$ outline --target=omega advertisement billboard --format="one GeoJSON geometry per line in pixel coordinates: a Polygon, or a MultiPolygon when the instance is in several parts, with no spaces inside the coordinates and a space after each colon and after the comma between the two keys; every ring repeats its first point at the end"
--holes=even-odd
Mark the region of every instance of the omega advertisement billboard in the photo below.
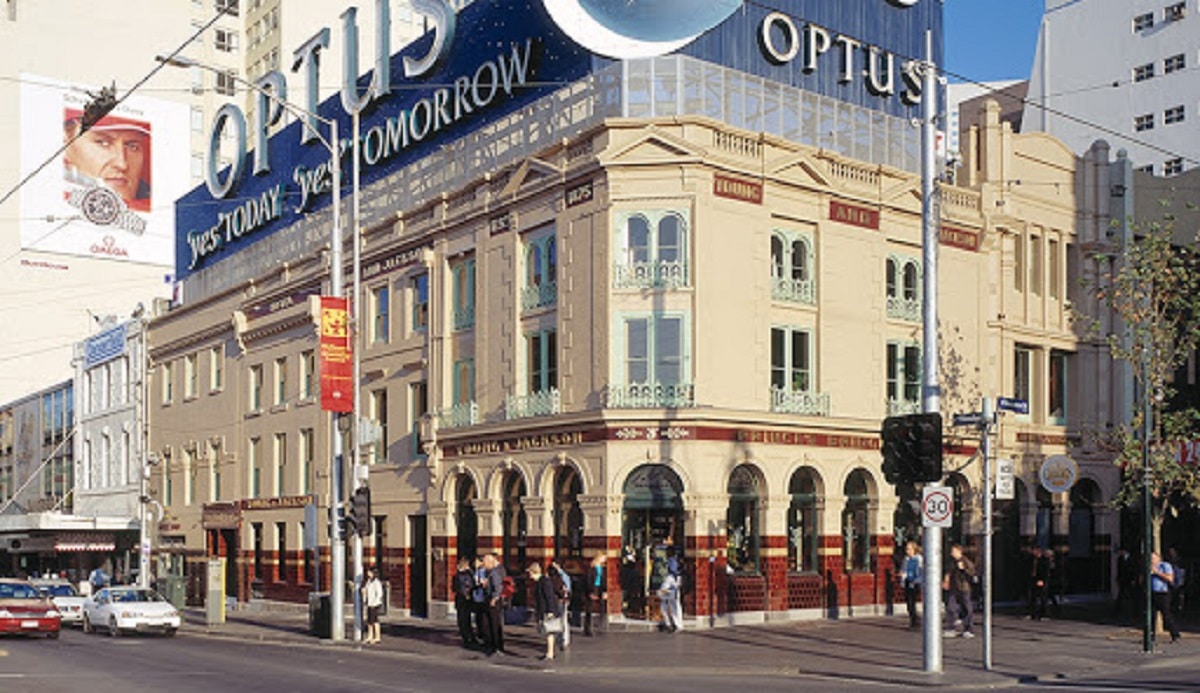
{"type": "Polygon", "coordinates": [[[735,0],[477,0],[456,14],[445,0],[375,0],[378,26],[359,26],[355,9],[331,15],[325,28],[299,46],[283,46],[284,53],[297,56],[294,71],[271,71],[254,82],[259,91],[249,116],[238,103],[228,103],[216,114],[207,134],[210,152],[222,138],[232,138],[238,148],[232,165],[220,170],[211,160],[205,163],[205,182],[176,203],[175,273],[181,280],[330,204],[333,172],[328,119],[338,123],[343,195],[349,195],[352,165],[351,112],[360,113],[361,185],[366,186],[608,65],[613,61],[677,53],[899,116],[917,115],[921,96],[913,58],[923,56],[927,28],[932,34],[936,61],[941,57],[942,0],[777,0],[768,8],[735,0]],[[429,32],[394,55],[389,44],[391,5],[406,3],[428,18],[429,32]],[[267,100],[267,93],[281,95],[301,110],[299,118],[268,138],[267,133],[284,116],[286,108],[267,100]],[[339,42],[348,57],[341,66],[321,63],[321,50],[339,42]],[[304,85],[341,84],[340,92],[319,104],[304,85]]]}
{"type": "Polygon", "coordinates": [[[21,88],[21,175],[28,175],[59,151],[58,157],[39,175],[32,177],[22,189],[21,247],[25,250],[165,266],[171,266],[174,236],[173,201],[188,188],[188,108],[184,105],[135,94],[81,135],[82,110],[98,87],[60,82],[23,73],[21,88]]]}

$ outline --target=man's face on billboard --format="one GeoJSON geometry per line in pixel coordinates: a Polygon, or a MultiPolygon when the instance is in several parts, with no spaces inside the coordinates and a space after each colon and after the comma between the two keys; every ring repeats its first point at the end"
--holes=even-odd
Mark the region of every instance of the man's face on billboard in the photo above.
{"type": "Polygon", "coordinates": [[[137,129],[109,129],[89,130],[71,144],[66,151],[67,162],[81,173],[102,182],[128,202],[137,198],[139,183],[145,167],[148,150],[148,136],[137,129]]]}

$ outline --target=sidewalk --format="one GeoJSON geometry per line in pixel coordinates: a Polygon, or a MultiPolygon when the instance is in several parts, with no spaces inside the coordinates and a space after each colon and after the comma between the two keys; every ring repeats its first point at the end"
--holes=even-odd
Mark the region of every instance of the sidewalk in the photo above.
{"type": "Polygon", "coordinates": [[[506,648],[511,656],[494,659],[461,647],[454,622],[401,618],[384,619],[382,644],[367,646],[348,641],[336,645],[307,634],[307,613],[280,605],[280,610],[230,611],[225,625],[206,627],[202,609],[188,609],[182,635],[273,642],[320,647],[341,646],[405,656],[452,658],[481,661],[538,670],[551,668],[560,673],[582,672],[599,673],[630,670],[669,672],[683,669],[691,674],[797,676],[921,686],[991,687],[1034,681],[1054,681],[1135,669],[1153,663],[1200,667],[1200,635],[1193,629],[1176,645],[1160,643],[1156,654],[1141,653],[1141,632],[1136,627],[1109,623],[1103,606],[1067,605],[1061,618],[1037,622],[1012,614],[998,614],[994,621],[993,671],[982,669],[982,625],[977,622],[975,639],[943,639],[943,674],[927,674],[922,671],[922,632],[909,630],[904,616],[688,630],[672,635],[655,632],[619,632],[588,639],[576,630],[570,650],[549,663],[537,660],[544,646],[530,625],[505,627],[506,648]]]}

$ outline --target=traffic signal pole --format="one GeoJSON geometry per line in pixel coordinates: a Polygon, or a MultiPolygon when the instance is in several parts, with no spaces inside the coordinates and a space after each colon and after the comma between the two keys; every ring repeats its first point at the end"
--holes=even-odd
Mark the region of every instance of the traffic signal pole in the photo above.
{"type": "Polygon", "coordinates": [[[983,470],[984,560],[983,597],[983,642],[982,653],[984,670],[992,671],[993,629],[993,499],[995,491],[991,455],[990,432],[995,416],[992,399],[985,396],[982,401],[981,450],[983,470]]]}
{"type": "MultiPolygon", "coordinates": [[[[932,32],[926,32],[926,59],[922,66],[923,76],[921,129],[922,133],[923,317],[922,390],[922,409],[924,413],[940,412],[937,270],[939,235],[939,215],[936,150],[937,79],[933,56],[932,32]]],[[[924,531],[923,552],[924,573],[923,590],[923,670],[928,673],[940,673],[942,669],[941,604],[942,531],[940,527],[926,527],[924,531]]]]}

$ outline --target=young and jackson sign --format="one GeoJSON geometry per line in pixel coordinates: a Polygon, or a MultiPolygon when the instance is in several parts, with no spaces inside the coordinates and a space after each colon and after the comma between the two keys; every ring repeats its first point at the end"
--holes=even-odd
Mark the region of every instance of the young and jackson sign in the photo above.
{"type": "MultiPolygon", "coordinates": [[[[342,12],[336,33],[326,26],[294,50],[294,70],[306,86],[305,97],[291,113],[308,114],[269,137],[287,109],[289,79],[277,69],[257,79],[252,120],[233,102],[218,109],[211,126],[204,184],[176,202],[176,275],[180,279],[330,203],[335,155],[344,172],[352,169],[351,113],[360,115],[359,148],[362,185],[368,185],[462,137],[610,64],[602,56],[624,59],[672,51],[902,117],[922,99],[914,56],[922,56],[926,29],[934,32],[935,60],[940,59],[941,3],[931,0],[779,0],[767,6],[730,0],[497,0],[473,2],[456,14],[448,0],[367,0],[375,2],[374,68],[359,77],[359,25],[356,7],[342,12]],[[390,11],[394,2],[405,2],[428,19],[428,33],[391,55],[390,11]],[[319,58],[337,34],[343,55],[340,94],[319,102],[317,85],[328,81],[319,58]],[[220,140],[234,142],[232,163],[218,171],[220,140]],[[330,142],[328,121],[337,121],[340,136],[336,152],[330,142]]],[[[348,191],[350,175],[343,175],[343,195],[348,191]]]]}

